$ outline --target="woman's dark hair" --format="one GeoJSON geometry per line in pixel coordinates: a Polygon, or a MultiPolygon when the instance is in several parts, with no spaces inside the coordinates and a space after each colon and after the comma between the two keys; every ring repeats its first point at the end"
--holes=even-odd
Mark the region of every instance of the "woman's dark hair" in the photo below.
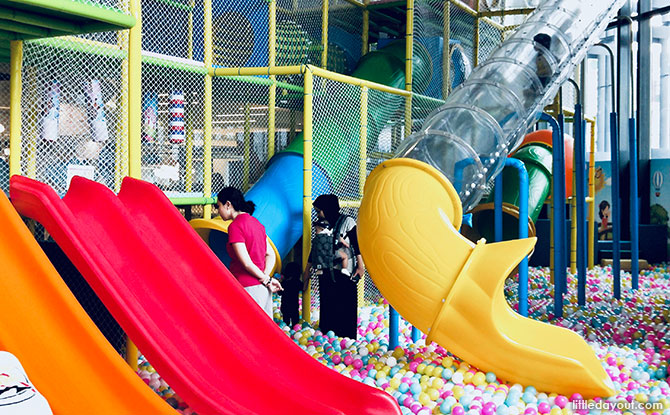
{"type": "Polygon", "coordinates": [[[314,200],[313,204],[314,208],[321,210],[324,214],[325,218],[331,225],[331,226],[335,226],[340,215],[340,211],[339,200],[337,196],[333,194],[325,194],[319,196],[314,200]]]}
{"type": "Polygon", "coordinates": [[[609,202],[607,200],[603,200],[599,205],[599,215],[600,219],[603,219],[604,215],[603,216],[603,211],[607,208],[611,207],[610,206],[609,202]]]}
{"type": "Polygon", "coordinates": [[[235,210],[248,213],[252,215],[256,207],[254,202],[245,200],[244,196],[240,190],[234,187],[225,187],[219,192],[217,196],[217,200],[223,204],[229,201],[235,210]]]}

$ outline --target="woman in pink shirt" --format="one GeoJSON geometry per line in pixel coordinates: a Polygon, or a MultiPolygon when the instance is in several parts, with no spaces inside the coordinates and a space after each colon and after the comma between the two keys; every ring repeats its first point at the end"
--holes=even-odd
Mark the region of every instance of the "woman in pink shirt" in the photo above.
{"type": "Polygon", "coordinates": [[[231,260],[229,268],[231,272],[238,280],[244,288],[266,313],[272,318],[272,294],[282,289],[280,282],[270,276],[276,260],[274,252],[267,238],[264,226],[255,218],[251,216],[255,209],[255,204],[250,201],[246,201],[241,191],[233,187],[226,187],[219,192],[217,198],[218,212],[223,220],[232,220],[228,228],[228,242],[226,248],[231,260]]]}

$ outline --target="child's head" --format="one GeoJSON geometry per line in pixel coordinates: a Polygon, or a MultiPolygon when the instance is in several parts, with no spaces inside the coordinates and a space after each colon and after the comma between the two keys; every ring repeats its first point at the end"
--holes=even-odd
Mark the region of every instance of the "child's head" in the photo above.
{"type": "Polygon", "coordinates": [[[319,219],[312,223],[313,224],[315,231],[316,234],[322,233],[324,231],[330,230],[330,225],[328,221],[324,219],[319,219]]]}
{"type": "Polygon", "coordinates": [[[549,50],[551,46],[551,36],[547,34],[543,33],[539,33],[534,36],[533,40],[546,49],[549,50]]]}

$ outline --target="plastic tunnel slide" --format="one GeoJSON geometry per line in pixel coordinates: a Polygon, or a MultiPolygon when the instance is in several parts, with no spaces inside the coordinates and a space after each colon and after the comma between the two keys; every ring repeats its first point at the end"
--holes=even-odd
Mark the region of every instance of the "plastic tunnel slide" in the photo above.
{"type": "MultiPolygon", "coordinates": [[[[301,132],[283,152],[279,153],[270,160],[266,172],[245,196],[256,203],[255,217],[264,225],[269,238],[282,258],[286,255],[302,235],[303,155],[303,136],[301,132]]],[[[314,155],[312,187],[312,196],[333,192],[351,171],[358,175],[359,143],[359,112],[347,113],[337,106],[327,113],[332,115],[314,121],[314,155]]],[[[405,82],[405,41],[393,43],[383,49],[366,54],[360,61],[351,76],[404,90],[405,82]]],[[[225,264],[229,261],[225,248],[227,237],[222,231],[224,226],[219,218],[209,220],[197,219],[190,222],[225,264]]],[[[368,110],[368,141],[374,141],[388,118],[393,114],[388,111],[401,108],[405,98],[385,95],[388,104],[383,107],[370,106],[368,110]]],[[[413,62],[416,79],[430,80],[431,62],[426,50],[417,46],[413,62]]],[[[415,85],[417,91],[428,85],[415,85]]],[[[333,106],[338,105],[336,100],[330,100],[333,106]]]]}
{"type": "MultiPolygon", "coordinates": [[[[529,210],[529,236],[535,236],[535,223],[542,209],[545,200],[550,196],[552,176],[552,132],[548,130],[538,130],[527,135],[521,145],[510,157],[520,160],[524,163],[528,174],[529,186],[529,198],[528,202],[529,210]]],[[[507,166],[503,171],[503,240],[509,240],[518,238],[519,205],[519,179],[517,170],[507,166]]],[[[483,237],[489,241],[493,241],[494,217],[494,191],[491,191],[487,199],[472,210],[473,216],[473,229],[477,232],[471,240],[483,237]]],[[[565,135],[564,146],[566,173],[566,197],[570,197],[572,193],[573,161],[573,138],[565,135]]]]}
{"type": "Polygon", "coordinates": [[[0,290],[3,296],[0,305],[0,350],[8,351],[18,357],[33,384],[48,401],[55,415],[89,414],[114,415],[135,415],[139,414],[176,415],[175,411],[147,386],[130,368],[106,340],[69,290],[3,192],[0,192],[0,262],[2,266],[0,273],[0,290]]]}
{"type": "Polygon", "coordinates": [[[117,321],[170,386],[199,414],[357,414],[368,415],[401,414],[391,395],[345,377],[325,367],[300,349],[255,303],[158,188],[148,183],[126,178],[118,196],[102,185],[76,176],[62,201],[48,185],[16,175],[10,182],[12,201],[20,212],[41,222],[86,279],[117,321]]]}
{"type": "Polygon", "coordinates": [[[580,393],[587,398],[610,396],[614,393],[612,383],[593,350],[579,335],[568,330],[530,320],[513,312],[503,296],[503,281],[535,244],[535,237],[486,245],[481,241],[474,245],[457,232],[461,222],[461,212],[475,207],[485,192],[485,185],[501,171],[506,157],[519,145],[528,128],[534,124],[538,114],[601,35],[624,2],[595,0],[546,0],[525,21],[465,82],[447,98],[446,103],[425,120],[421,130],[404,141],[395,158],[378,166],[367,179],[358,219],[358,237],[366,266],[382,295],[411,323],[448,350],[483,371],[491,371],[505,381],[535,386],[539,390],[564,394],[580,393]]]}

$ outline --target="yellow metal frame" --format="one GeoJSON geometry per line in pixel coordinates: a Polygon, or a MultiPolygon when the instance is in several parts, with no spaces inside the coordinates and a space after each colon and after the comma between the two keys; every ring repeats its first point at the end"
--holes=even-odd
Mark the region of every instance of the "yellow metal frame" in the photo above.
{"type": "Polygon", "coordinates": [[[323,0],[322,7],[322,46],[321,67],[327,70],[327,64],[328,60],[327,56],[328,52],[328,30],[329,22],[328,24],[329,4],[329,0],[323,0]]]}
{"type": "MultiPolygon", "coordinates": [[[[37,168],[37,145],[39,137],[39,131],[34,131],[27,137],[26,150],[27,160],[25,174],[27,177],[36,178],[37,168]]],[[[35,67],[30,66],[26,68],[27,82],[28,86],[27,87],[28,102],[39,102],[37,83],[37,71],[35,67]]],[[[37,114],[33,112],[30,116],[30,123],[34,124],[38,122],[37,114]]]]}
{"type": "Polygon", "coordinates": [[[450,23],[451,17],[450,6],[450,2],[445,2],[443,6],[443,16],[444,20],[443,25],[443,42],[442,65],[442,98],[446,99],[450,91],[450,60],[451,56],[450,49],[450,23]],[[446,47],[447,54],[444,52],[446,47]]]}
{"type": "MultiPolygon", "coordinates": [[[[269,89],[268,108],[268,160],[274,155],[275,151],[276,112],[276,94],[277,88],[275,75],[270,75],[270,79],[272,82],[269,89]]],[[[276,15],[277,7],[276,0],[268,0],[269,14],[268,63],[269,67],[274,67],[276,64],[276,15]]]]}
{"type": "MultiPolygon", "coordinates": [[[[131,177],[141,179],[141,80],[142,62],[141,47],[142,17],[140,0],[130,0],[129,3],[130,14],[136,18],[136,24],[133,28],[129,29],[128,35],[127,84],[127,95],[128,101],[126,105],[127,110],[128,130],[128,175],[131,177]]],[[[133,370],[137,370],[139,353],[137,348],[128,338],[126,353],[126,360],[133,370]]]]}
{"type": "MultiPolygon", "coordinates": [[[[212,23],[212,0],[204,0],[204,60],[205,68],[208,68],[208,72],[204,77],[204,106],[203,151],[203,192],[206,198],[212,193],[212,113],[212,78],[211,69],[213,66],[213,46],[212,23]]],[[[211,219],[212,206],[208,204],[203,206],[203,219],[211,219]]]]}
{"type": "Polygon", "coordinates": [[[407,0],[406,21],[406,40],[405,63],[405,89],[410,93],[405,100],[405,127],[404,136],[407,137],[412,133],[412,100],[411,96],[412,90],[413,64],[413,47],[414,25],[414,0],[407,0]]]}
{"type": "MultiPolygon", "coordinates": [[[[313,102],[313,72],[308,70],[304,74],[303,133],[303,227],[302,250],[303,254],[302,259],[302,268],[305,269],[308,259],[307,254],[311,249],[311,221],[312,199],[312,152],[313,126],[312,122],[313,102]]],[[[311,322],[311,294],[309,286],[303,293],[303,306],[302,315],[303,321],[311,322]]]]}
{"type": "Polygon", "coordinates": [[[9,164],[10,176],[21,174],[21,102],[22,78],[23,41],[11,41],[10,44],[10,137],[10,147],[9,164]]]}

